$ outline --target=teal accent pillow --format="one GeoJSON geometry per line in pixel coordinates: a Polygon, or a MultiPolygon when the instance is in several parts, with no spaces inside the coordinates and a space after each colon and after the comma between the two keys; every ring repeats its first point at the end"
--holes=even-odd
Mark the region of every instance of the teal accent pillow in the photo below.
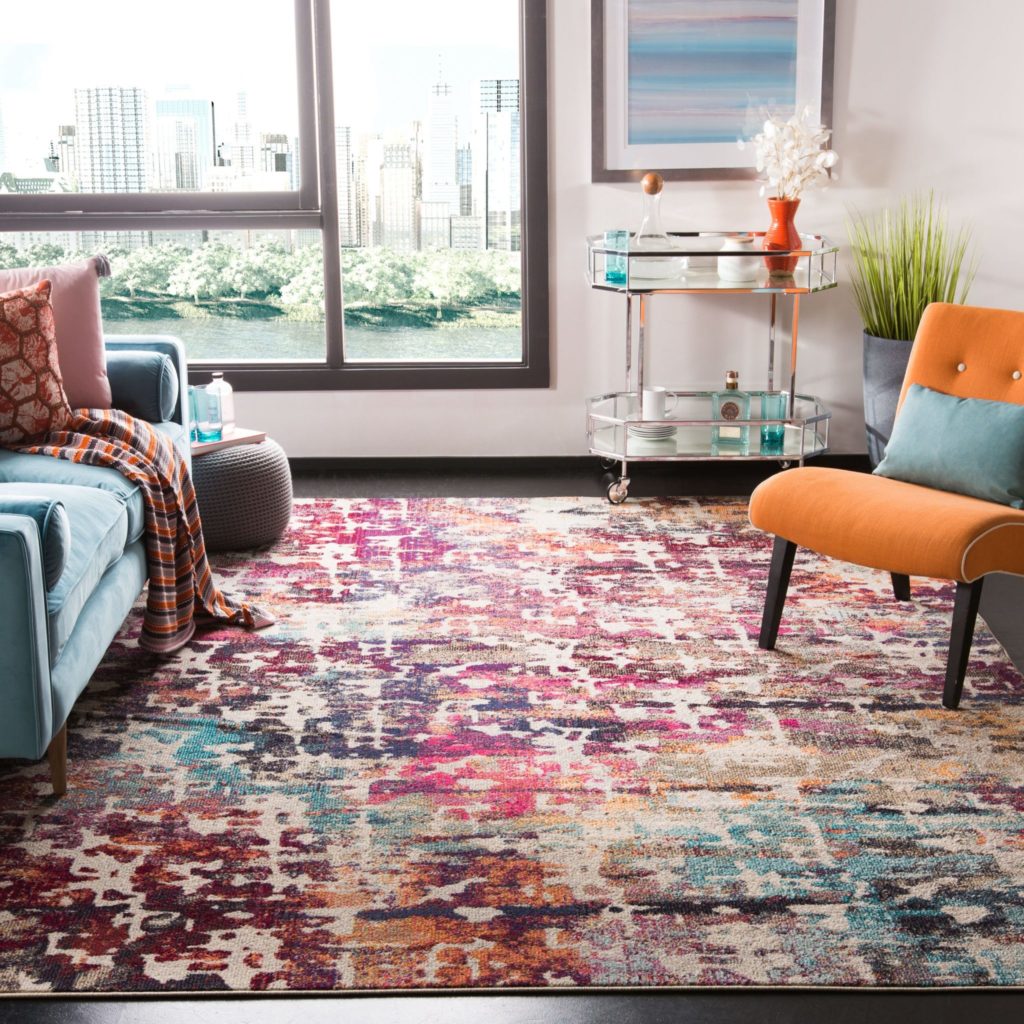
{"type": "Polygon", "coordinates": [[[905,397],[883,459],[873,472],[881,476],[966,495],[1019,508],[1024,507],[1024,406],[1013,403],[958,397],[933,390],[918,384],[912,384],[905,397]]]}

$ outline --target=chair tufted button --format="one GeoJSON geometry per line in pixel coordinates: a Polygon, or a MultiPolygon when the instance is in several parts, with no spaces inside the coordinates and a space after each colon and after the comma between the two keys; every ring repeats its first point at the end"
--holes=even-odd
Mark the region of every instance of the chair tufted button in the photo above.
{"type": "Polygon", "coordinates": [[[1022,375],[1020,370],[1016,370],[1011,374],[1012,380],[1021,380],[1022,375]]]}
{"type": "Polygon", "coordinates": [[[966,364],[962,362],[958,363],[956,368],[958,372],[964,372],[966,369],[966,364]]]}

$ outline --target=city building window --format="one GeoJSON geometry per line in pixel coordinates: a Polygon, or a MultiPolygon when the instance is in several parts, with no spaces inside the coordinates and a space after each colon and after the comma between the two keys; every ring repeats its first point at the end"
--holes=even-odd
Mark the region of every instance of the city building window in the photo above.
{"type": "Polygon", "coordinates": [[[547,384],[546,70],[544,0],[436,0],[382,0],[371,6],[330,0],[269,0],[254,19],[247,0],[179,0],[173,19],[133,0],[104,0],[103,19],[70,0],[50,0],[47,36],[15,25],[0,43],[0,266],[42,264],[97,251],[109,254],[114,275],[102,285],[107,333],[172,333],[184,338],[192,367],[230,369],[237,386],[260,389],[543,386],[547,384]]]}

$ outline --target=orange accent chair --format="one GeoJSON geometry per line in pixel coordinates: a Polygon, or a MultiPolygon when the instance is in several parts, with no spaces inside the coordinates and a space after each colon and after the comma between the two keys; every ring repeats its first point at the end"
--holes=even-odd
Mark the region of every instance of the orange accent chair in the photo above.
{"type": "MultiPolygon", "coordinates": [[[[750,521],[755,527],[776,535],[759,642],[761,649],[772,650],[775,646],[795,553],[798,546],[838,559],[890,572],[896,600],[910,600],[910,576],[955,580],[957,584],[943,698],[946,708],[959,707],[984,578],[988,573],[1003,572],[1024,575],[1024,511],[980,499],[859,472],[809,467],[781,472],[757,486],[750,500],[750,521]]],[[[1024,404],[1024,313],[935,302],[925,310],[912,350],[900,398],[900,406],[913,383],[960,397],[1024,404]]]]}

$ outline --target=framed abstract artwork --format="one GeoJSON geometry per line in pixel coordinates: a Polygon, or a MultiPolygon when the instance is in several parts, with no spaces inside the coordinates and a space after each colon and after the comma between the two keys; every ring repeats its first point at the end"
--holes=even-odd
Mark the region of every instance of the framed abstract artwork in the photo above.
{"type": "Polygon", "coordinates": [[[592,181],[638,180],[646,171],[656,170],[669,179],[754,178],[754,147],[741,148],[736,144],[757,134],[769,112],[788,115],[807,106],[822,124],[831,125],[835,0],[592,0],[592,181]]]}

